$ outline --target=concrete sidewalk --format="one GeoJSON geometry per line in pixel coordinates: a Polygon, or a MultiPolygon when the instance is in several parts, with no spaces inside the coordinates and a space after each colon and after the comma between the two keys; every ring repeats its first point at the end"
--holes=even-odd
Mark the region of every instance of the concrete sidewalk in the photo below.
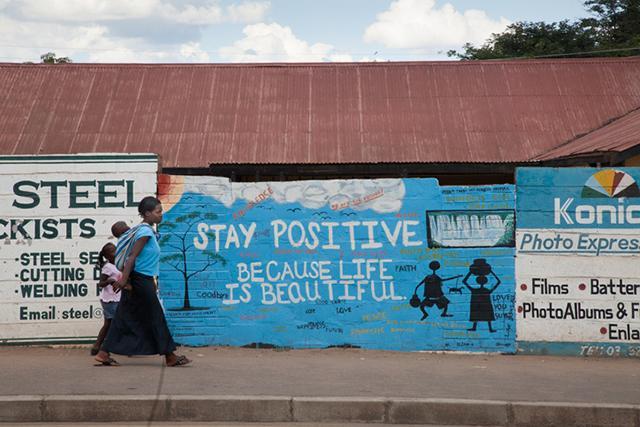
{"type": "Polygon", "coordinates": [[[164,368],[160,357],[114,357],[123,365],[118,367],[95,367],[87,348],[47,348],[1,347],[0,422],[47,421],[52,422],[141,421],[333,422],[337,423],[358,422],[401,424],[520,425],[525,426],[560,425],[599,425],[640,426],[639,360],[521,356],[406,353],[343,349],[281,351],[231,348],[183,348],[181,352],[194,360],[193,365],[177,368],[164,368]]]}

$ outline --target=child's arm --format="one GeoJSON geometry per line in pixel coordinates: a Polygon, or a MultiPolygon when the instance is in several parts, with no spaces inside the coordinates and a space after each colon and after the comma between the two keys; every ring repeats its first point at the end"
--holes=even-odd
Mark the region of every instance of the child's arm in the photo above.
{"type": "Polygon", "coordinates": [[[103,288],[109,285],[112,285],[115,281],[115,279],[111,278],[106,274],[102,273],[99,280],[98,285],[101,288],[103,288]]]}
{"type": "Polygon", "coordinates": [[[123,269],[121,279],[115,282],[113,285],[115,289],[127,289],[126,286],[128,285],[129,277],[135,265],[135,260],[142,250],[147,242],[150,236],[142,236],[135,242],[130,254],[127,258],[123,269]]]}

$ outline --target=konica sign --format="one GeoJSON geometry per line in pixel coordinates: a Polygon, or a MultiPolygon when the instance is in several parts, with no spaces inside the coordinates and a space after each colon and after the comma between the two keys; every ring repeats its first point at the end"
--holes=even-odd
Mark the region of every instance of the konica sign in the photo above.
{"type": "Polygon", "coordinates": [[[640,237],[637,230],[640,219],[640,191],[637,182],[640,177],[640,168],[562,168],[522,168],[517,170],[516,292],[517,330],[518,348],[524,351],[589,355],[634,356],[640,355],[640,274],[637,266],[640,253],[640,237]]]}
{"type": "Polygon", "coordinates": [[[563,224],[571,225],[573,224],[582,225],[599,224],[597,225],[634,224],[640,224],[640,205],[629,204],[625,198],[621,196],[617,198],[617,205],[603,204],[591,205],[593,204],[580,204],[575,206],[571,209],[575,199],[570,197],[563,201],[559,198],[554,198],[554,224],[558,225],[563,224]]]}
{"type": "Polygon", "coordinates": [[[517,201],[519,229],[532,231],[522,232],[517,247],[519,251],[526,252],[605,254],[636,254],[640,252],[640,239],[632,232],[640,223],[640,191],[634,175],[634,168],[624,169],[608,169],[574,168],[570,169],[524,168],[517,173],[518,185],[523,187],[522,196],[517,201]],[[544,230],[557,229],[557,233],[549,235],[544,230]],[[602,233],[608,229],[611,233],[602,233]]]}
{"type": "Polygon", "coordinates": [[[517,201],[518,221],[523,228],[544,227],[577,228],[594,226],[600,228],[623,228],[640,224],[640,190],[636,181],[640,174],[636,168],[612,169],[570,168],[557,169],[551,168],[520,168],[517,173],[517,184],[532,191],[517,201]]]}

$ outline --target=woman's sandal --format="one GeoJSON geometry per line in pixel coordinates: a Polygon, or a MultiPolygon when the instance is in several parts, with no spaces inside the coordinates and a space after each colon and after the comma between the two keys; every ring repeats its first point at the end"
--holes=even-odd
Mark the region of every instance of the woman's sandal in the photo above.
{"type": "Polygon", "coordinates": [[[188,364],[192,361],[185,356],[183,355],[180,356],[178,356],[176,360],[173,364],[167,364],[168,367],[174,367],[183,366],[188,364]]]}
{"type": "Polygon", "coordinates": [[[97,358],[93,359],[99,363],[94,366],[119,366],[120,364],[114,359],[110,357],[106,360],[100,360],[97,358]]]}

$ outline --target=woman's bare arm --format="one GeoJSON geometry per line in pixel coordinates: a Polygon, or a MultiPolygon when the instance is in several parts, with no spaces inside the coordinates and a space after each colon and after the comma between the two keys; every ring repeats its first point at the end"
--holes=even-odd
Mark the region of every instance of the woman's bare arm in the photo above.
{"type": "Polygon", "coordinates": [[[129,255],[125,261],[121,279],[113,284],[114,288],[122,289],[129,281],[129,277],[135,265],[135,261],[147,242],[150,236],[145,236],[140,238],[135,242],[133,247],[129,255]]]}

